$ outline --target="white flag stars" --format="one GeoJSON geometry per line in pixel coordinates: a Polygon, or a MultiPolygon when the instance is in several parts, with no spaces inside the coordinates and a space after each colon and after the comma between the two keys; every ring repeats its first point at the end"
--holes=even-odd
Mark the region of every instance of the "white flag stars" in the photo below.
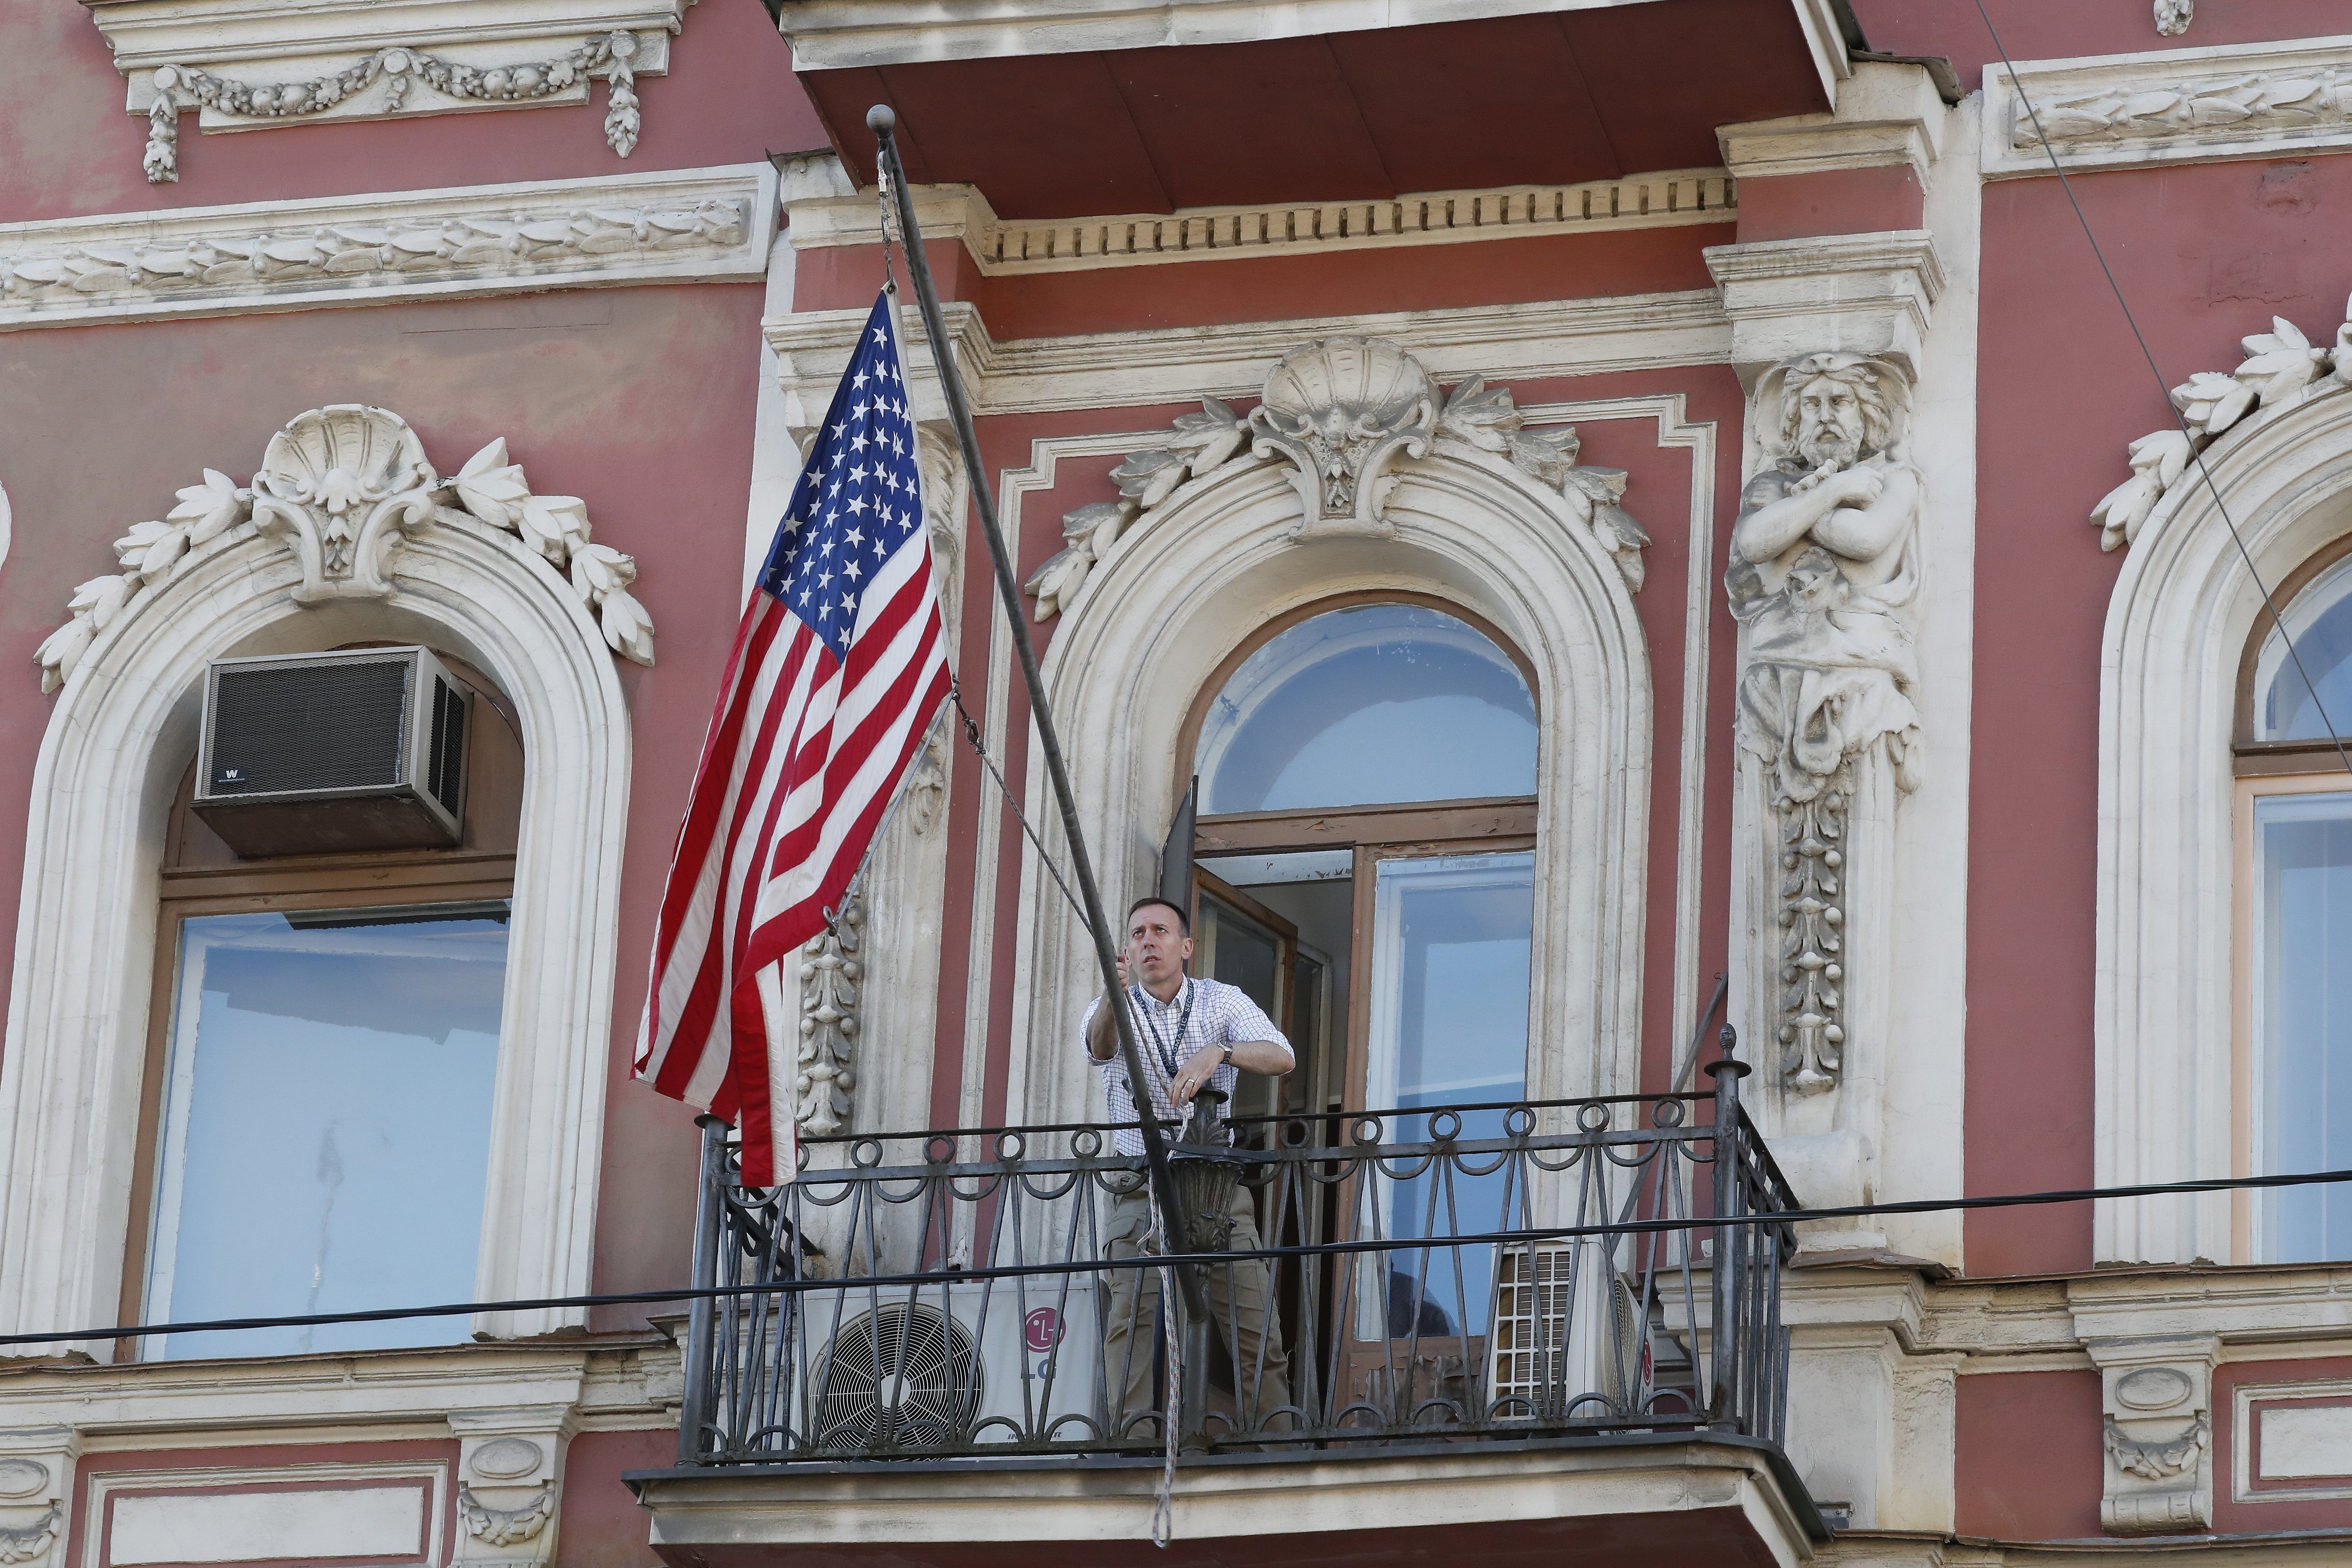
{"type": "Polygon", "coordinates": [[[887,332],[878,326],[861,342],[830,421],[821,428],[763,575],[763,584],[799,614],[839,658],[850,640],[860,604],[858,584],[870,580],[891,552],[907,540],[920,511],[914,437],[887,332]],[[836,578],[846,591],[833,591],[836,578]]]}

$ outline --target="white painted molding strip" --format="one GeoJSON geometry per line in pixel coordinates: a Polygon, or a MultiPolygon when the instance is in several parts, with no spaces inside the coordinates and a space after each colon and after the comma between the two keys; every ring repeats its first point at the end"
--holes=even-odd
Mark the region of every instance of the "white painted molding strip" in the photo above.
{"type": "Polygon", "coordinates": [[[1983,175],[1989,179],[2052,174],[2051,163],[2024,105],[2028,96],[2053,148],[2069,171],[2241,159],[2293,157],[2306,152],[2352,147],[2352,36],[2021,63],[2011,72],[1996,65],[1985,72],[1989,103],[1983,118],[1983,175]]]}
{"type": "Polygon", "coordinates": [[[116,215],[0,226],[0,331],[52,325],[265,312],[544,289],[653,283],[761,280],[775,224],[775,173],[766,163],[688,171],[116,215]]]}
{"type": "MultiPolygon", "coordinates": [[[[1445,382],[1475,375],[1520,381],[1730,362],[1733,330],[1717,289],[1113,332],[1064,337],[994,339],[972,303],[950,300],[942,308],[952,347],[976,412],[1007,414],[1255,397],[1274,366],[1301,341],[1344,335],[1391,339],[1445,382]]],[[[864,312],[848,309],[793,313],[763,321],[764,337],[776,357],[788,427],[802,433],[818,418],[847,361],[864,312]]],[[[920,421],[945,417],[930,351],[919,328],[909,327],[908,388],[920,421]]]]}
{"type": "MultiPolygon", "coordinates": [[[[1672,171],[1584,184],[1425,193],[1377,201],[1185,208],[1171,214],[1127,214],[1035,222],[1001,220],[972,186],[938,186],[920,193],[919,217],[928,237],[961,238],[985,276],[1016,275],[1273,255],[1308,255],[1346,249],[1488,241],[1518,237],[1733,222],[1737,216],[1737,182],[1717,169],[1672,171]]],[[[792,202],[788,230],[797,248],[879,244],[878,215],[870,193],[792,202]]]]}

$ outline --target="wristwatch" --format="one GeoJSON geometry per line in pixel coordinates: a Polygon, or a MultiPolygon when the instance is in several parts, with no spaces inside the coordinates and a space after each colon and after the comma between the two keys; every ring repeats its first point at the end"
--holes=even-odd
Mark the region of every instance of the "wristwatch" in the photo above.
{"type": "Polygon", "coordinates": [[[1233,1061],[1233,1046],[1231,1041],[1221,1043],[1221,1058],[1220,1066],[1230,1066],[1233,1061]]]}

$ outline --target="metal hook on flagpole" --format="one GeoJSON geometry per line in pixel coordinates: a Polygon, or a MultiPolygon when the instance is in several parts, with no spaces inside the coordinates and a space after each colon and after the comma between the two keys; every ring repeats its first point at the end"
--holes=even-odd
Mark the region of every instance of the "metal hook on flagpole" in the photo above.
{"type": "Polygon", "coordinates": [[[894,247],[902,247],[905,242],[904,236],[898,232],[890,170],[890,159],[882,153],[877,145],[877,187],[884,242],[882,248],[885,275],[883,289],[895,299],[898,291],[892,259],[894,247]]]}

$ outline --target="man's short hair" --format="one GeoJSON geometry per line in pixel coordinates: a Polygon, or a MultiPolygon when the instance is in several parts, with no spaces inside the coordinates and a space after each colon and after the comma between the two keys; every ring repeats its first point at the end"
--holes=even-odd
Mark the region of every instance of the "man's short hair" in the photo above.
{"type": "Polygon", "coordinates": [[[1132,925],[1134,915],[1146,907],[1154,906],[1164,907],[1174,913],[1181,934],[1188,938],[1191,934],[1190,913],[1175,901],[1157,895],[1148,895],[1137,900],[1130,907],[1128,912],[1129,925],[1132,925]]]}

